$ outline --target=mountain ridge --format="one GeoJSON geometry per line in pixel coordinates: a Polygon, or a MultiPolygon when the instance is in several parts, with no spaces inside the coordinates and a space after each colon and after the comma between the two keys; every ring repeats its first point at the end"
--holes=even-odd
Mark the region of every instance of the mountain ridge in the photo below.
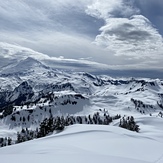
{"type": "Polygon", "coordinates": [[[123,115],[133,115],[139,116],[143,115],[150,116],[162,117],[163,103],[163,81],[159,79],[139,78],[115,78],[105,75],[95,75],[88,72],[76,72],[59,70],[49,66],[39,58],[28,55],[28,56],[21,58],[15,63],[13,63],[0,71],[0,117],[6,124],[12,128],[19,127],[25,127],[38,126],[44,118],[49,116],[52,114],[53,116],[60,115],[65,116],[69,114],[75,116],[81,115],[79,116],[94,115],[97,111],[101,114],[109,114],[110,116],[114,116],[118,114],[123,115]],[[33,121],[30,117],[33,117],[33,121]]]}

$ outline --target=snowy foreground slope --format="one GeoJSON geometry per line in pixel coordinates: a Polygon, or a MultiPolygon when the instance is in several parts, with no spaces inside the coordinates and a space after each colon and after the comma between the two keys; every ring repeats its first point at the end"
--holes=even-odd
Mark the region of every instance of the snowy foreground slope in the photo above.
{"type": "Polygon", "coordinates": [[[10,163],[13,162],[35,163],[54,162],[60,163],[71,162],[78,163],[89,162],[130,163],[163,163],[163,81],[159,79],[125,78],[115,79],[105,75],[98,76],[83,72],[71,72],[56,70],[53,61],[47,56],[19,46],[0,43],[0,138],[12,138],[13,142],[11,146],[6,146],[0,142],[3,146],[0,150],[0,162],[10,163]],[[45,137],[24,142],[23,143],[15,144],[19,132],[24,128],[31,130],[35,130],[45,118],[49,118],[51,116],[76,117],[81,116],[84,124],[79,124],[80,120],[73,123],[75,125],[67,126],[63,131],[58,133],[54,132],[45,137]],[[93,117],[97,112],[102,120],[107,117],[111,118],[118,114],[122,117],[133,116],[140,129],[138,133],[118,127],[120,123],[120,119],[112,119],[107,125],[102,121],[97,121],[88,122],[88,117],[93,117]],[[84,121],[85,117],[87,117],[87,121],[84,121]],[[105,125],[100,125],[102,123],[105,125]]]}
{"type": "Polygon", "coordinates": [[[154,135],[149,134],[156,131],[152,125],[147,128],[151,131],[145,130],[141,133],[137,133],[122,129],[118,127],[110,126],[81,125],[74,125],[69,127],[64,131],[56,135],[51,135],[46,137],[31,141],[23,143],[0,149],[0,153],[1,161],[6,163],[23,161],[24,163],[35,162],[43,163],[46,162],[58,162],[62,163],[66,162],[70,163],[75,162],[83,163],[84,162],[88,163],[91,162],[97,163],[101,162],[124,163],[148,163],[152,162],[158,163],[162,163],[163,159],[163,138],[161,142],[158,138],[159,136],[163,136],[163,131],[158,134],[154,135]]]}

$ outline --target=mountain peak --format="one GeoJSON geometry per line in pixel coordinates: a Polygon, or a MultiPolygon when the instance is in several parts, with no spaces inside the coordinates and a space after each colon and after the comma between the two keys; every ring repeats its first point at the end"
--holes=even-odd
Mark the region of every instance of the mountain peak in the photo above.
{"type": "Polygon", "coordinates": [[[44,68],[42,69],[47,69],[49,68],[36,59],[32,57],[28,57],[24,59],[19,61],[17,64],[12,66],[13,65],[10,65],[4,68],[1,72],[1,74],[11,74],[20,73],[24,73],[33,71],[38,68],[40,69],[44,68]]]}

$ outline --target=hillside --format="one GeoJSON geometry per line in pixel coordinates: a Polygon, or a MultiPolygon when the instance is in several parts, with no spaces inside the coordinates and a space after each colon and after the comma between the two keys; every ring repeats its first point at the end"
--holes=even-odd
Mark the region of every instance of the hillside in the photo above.
{"type": "MultiPolygon", "coordinates": [[[[43,163],[47,161],[50,162],[59,162],[64,163],[65,161],[69,163],[74,162],[80,162],[78,163],[87,162],[85,163],[93,162],[97,163],[102,161],[118,163],[122,162],[129,163],[146,163],[155,162],[160,163],[163,161],[162,156],[163,147],[162,144],[157,138],[163,136],[163,132],[157,133],[157,137],[149,134],[160,130],[152,130],[153,125],[149,125],[148,129],[141,133],[136,133],[129,131],[116,127],[105,126],[83,125],[75,125],[70,127],[69,127],[64,131],[56,135],[51,135],[44,138],[39,139],[23,143],[0,149],[1,161],[8,163],[12,161],[18,162],[22,159],[24,163],[34,162],[38,162],[43,163]]],[[[157,126],[157,123],[153,124],[157,126]]]]}
{"type": "MultiPolygon", "coordinates": [[[[8,57],[8,64],[1,67],[0,74],[0,143],[3,148],[0,149],[0,153],[1,159],[5,162],[9,162],[13,159],[16,161],[23,158],[27,162],[33,162],[34,158],[38,155],[37,162],[45,162],[47,158],[51,161],[55,158],[57,162],[64,162],[65,158],[69,162],[91,162],[110,161],[116,163],[122,162],[131,163],[137,163],[154,162],[161,163],[163,151],[162,145],[163,141],[163,129],[162,125],[163,121],[163,81],[160,79],[138,78],[115,78],[105,75],[95,75],[85,72],[75,72],[59,70],[52,67],[38,57],[39,53],[25,49],[13,46],[9,48],[8,45],[1,46],[2,53],[8,57]],[[54,129],[44,135],[44,138],[38,134],[40,129],[40,125],[49,118],[53,118],[54,124],[62,120],[64,121],[64,129],[61,133],[53,125],[54,129]],[[130,122],[132,116],[135,121],[133,127],[127,129],[131,130],[134,128],[133,132],[117,126],[123,126],[122,122],[130,122]],[[18,135],[23,131],[25,135],[27,131],[34,134],[30,137],[23,135],[23,141],[32,140],[27,142],[17,144],[18,135]],[[25,54],[23,57],[17,57],[16,53],[25,54]],[[140,130],[135,129],[136,123],[140,128],[140,130]],[[6,143],[14,145],[4,147],[6,143]],[[9,158],[4,156],[9,153],[9,158]],[[11,137],[13,143],[9,142],[11,137]],[[64,160],[61,156],[64,154],[64,160]],[[71,154],[73,157],[68,156],[71,154]]],[[[45,57],[43,54],[41,57],[45,57]]]]}

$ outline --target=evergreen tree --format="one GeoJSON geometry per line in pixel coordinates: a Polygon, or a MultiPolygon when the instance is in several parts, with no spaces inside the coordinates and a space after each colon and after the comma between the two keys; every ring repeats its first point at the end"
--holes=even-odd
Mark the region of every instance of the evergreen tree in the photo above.
{"type": "Polygon", "coordinates": [[[12,140],[9,136],[8,138],[8,145],[11,145],[12,144],[12,140]]]}
{"type": "Polygon", "coordinates": [[[139,129],[140,131],[139,125],[137,125],[135,121],[133,116],[129,117],[126,118],[124,116],[121,120],[120,118],[120,122],[119,126],[126,129],[133,131],[139,132],[139,129]]]}

